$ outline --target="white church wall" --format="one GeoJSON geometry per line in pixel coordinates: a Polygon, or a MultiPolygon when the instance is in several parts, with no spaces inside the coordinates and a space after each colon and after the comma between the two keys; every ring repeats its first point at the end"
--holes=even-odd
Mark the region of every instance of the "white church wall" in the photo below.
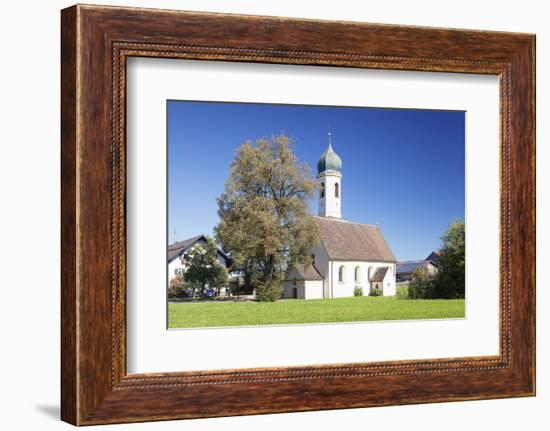
{"type": "Polygon", "coordinates": [[[371,292],[371,283],[369,280],[369,268],[371,268],[371,275],[375,272],[377,268],[389,266],[390,267],[383,281],[383,292],[384,296],[390,296],[395,295],[395,264],[386,262],[343,261],[331,261],[332,270],[332,288],[329,296],[336,298],[343,297],[349,297],[354,296],[354,290],[356,286],[363,290],[363,296],[368,296],[371,292]],[[344,276],[343,281],[339,281],[339,270],[340,266],[344,266],[344,276]],[[355,268],[359,267],[359,276],[357,282],[355,279],[355,268]]]}
{"type": "Polygon", "coordinates": [[[395,296],[396,292],[396,264],[391,264],[389,269],[384,279],[383,296],[395,296]]]}
{"type": "Polygon", "coordinates": [[[294,293],[295,288],[296,290],[296,299],[318,299],[323,298],[323,280],[310,280],[306,281],[302,280],[297,280],[295,281],[289,278],[290,279],[284,282],[283,298],[288,299],[295,298],[294,293]]]}
{"type": "Polygon", "coordinates": [[[332,283],[331,296],[335,298],[345,297],[349,297],[353,296],[354,285],[353,274],[353,263],[350,262],[334,261],[332,263],[332,283]],[[342,281],[339,280],[340,270],[341,267],[343,267],[343,274],[342,281]]]}
{"type": "Polygon", "coordinates": [[[306,281],[304,287],[304,295],[305,299],[319,299],[323,298],[323,281],[319,280],[314,280],[312,281],[306,281]]]}
{"type": "Polygon", "coordinates": [[[372,270],[373,274],[375,270],[380,267],[389,267],[389,268],[382,282],[381,283],[383,296],[394,296],[396,289],[395,282],[396,266],[394,263],[382,262],[372,262],[368,264],[373,268],[372,270]]]}
{"type": "Polygon", "coordinates": [[[382,282],[378,283],[370,282],[366,283],[367,287],[364,291],[364,295],[371,295],[371,290],[378,286],[382,292],[384,296],[390,296],[395,294],[395,264],[386,262],[367,262],[365,265],[366,280],[369,280],[369,267],[371,276],[378,268],[383,267],[389,267],[389,268],[382,282]]]}
{"type": "Polygon", "coordinates": [[[289,280],[285,281],[284,285],[283,298],[290,299],[294,298],[294,292],[295,288],[297,293],[296,298],[300,299],[304,299],[305,282],[302,280],[298,280],[294,281],[289,279],[289,280]]]}
{"type": "Polygon", "coordinates": [[[370,292],[370,283],[368,277],[368,268],[372,265],[367,262],[351,262],[350,265],[353,271],[351,275],[353,277],[353,281],[354,289],[357,285],[357,287],[361,288],[363,292],[363,296],[368,296],[370,292]],[[358,266],[359,270],[359,275],[358,280],[355,280],[355,270],[358,266]]]}
{"type": "Polygon", "coordinates": [[[314,255],[315,266],[324,279],[323,286],[324,297],[329,297],[329,281],[330,277],[329,272],[329,260],[328,255],[325,248],[322,243],[321,243],[312,250],[312,254],[314,255]]]}
{"type": "Polygon", "coordinates": [[[299,272],[294,268],[287,274],[287,280],[284,281],[283,294],[283,298],[288,299],[294,298],[294,290],[297,289],[297,298],[304,297],[304,281],[297,278],[301,277],[299,272]]]}

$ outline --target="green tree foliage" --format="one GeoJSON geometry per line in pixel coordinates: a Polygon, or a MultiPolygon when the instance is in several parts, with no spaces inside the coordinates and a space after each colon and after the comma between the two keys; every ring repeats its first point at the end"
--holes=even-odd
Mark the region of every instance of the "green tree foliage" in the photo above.
{"type": "Polygon", "coordinates": [[[426,268],[422,267],[414,270],[412,279],[408,287],[408,295],[409,299],[429,299],[434,298],[434,294],[436,290],[436,276],[431,275],[426,268]]]}
{"type": "Polygon", "coordinates": [[[317,226],[308,213],[308,205],[317,187],[316,181],[312,178],[307,164],[299,162],[292,149],[292,143],[289,137],[281,135],[267,139],[259,139],[255,143],[248,141],[238,148],[225,185],[225,190],[218,200],[220,222],[215,230],[217,239],[231,254],[236,266],[244,271],[252,283],[257,286],[259,300],[272,301],[279,299],[282,293],[284,272],[297,263],[307,263],[311,248],[319,242],[319,235],[317,226]]]}
{"type": "Polygon", "coordinates": [[[464,222],[459,220],[452,223],[442,237],[442,245],[440,249],[438,264],[438,272],[434,275],[430,275],[426,268],[419,268],[414,271],[412,280],[408,289],[408,295],[410,299],[460,299],[465,298],[465,226],[464,222]]]}
{"type": "Polygon", "coordinates": [[[463,221],[455,221],[450,226],[445,233],[442,238],[443,243],[440,252],[440,257],[438,263],[438,270],[435,297],[452,299],[465,298],[465,225],[463,221]]]}
{"type": "Polygon", "coordinates": [[[188,253],[187,257],[189,265],[185,273],[185,280],[190,283],[199,287],[202,294],[207,286],[217,288],[227,285],[228,281],[228,276],[227,271],[219,262],[217,256],[217,246],[212,238],[207,238],[207,243],[204,245],[197,244],[188,253]]]}
{"type": "Polygon", "coordinates": [[[281,278],[276,277],[271,280],[265,282],[261,281],[258,283],[257,294],[257,300],[264,302],[273,302],[278,300],[281,298],[283,287],[283,283],[281,278]]]}

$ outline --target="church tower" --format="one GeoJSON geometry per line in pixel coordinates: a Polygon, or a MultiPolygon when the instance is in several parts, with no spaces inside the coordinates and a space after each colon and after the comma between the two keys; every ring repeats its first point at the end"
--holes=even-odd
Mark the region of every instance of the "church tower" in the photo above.
{"type": "Polygon", "coordinates": [[[341,172],[342,162],[339,156],[333,151],[332,144],[331,134],[329,131],[328,136],[329,143],[328,147],[319,160],[317,165],[318,171],[318,178],[320,183],[319,208],[319,217],[341,218],[341,182],[342,174],[341,172]]]}

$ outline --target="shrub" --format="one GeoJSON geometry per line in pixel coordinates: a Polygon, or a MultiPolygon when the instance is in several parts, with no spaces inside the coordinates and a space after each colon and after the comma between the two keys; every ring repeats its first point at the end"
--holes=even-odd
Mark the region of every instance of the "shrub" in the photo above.
{"type": "Polygon", "coordinates": [[[396,289],[396,296],[395,294],[396,299],[407,299],[409,298],[408,293],[408,287],[406,286],[398,286],[396,289]]]}
{"type": "Polygon", "coordinates": [[[430,299],[434,298],[435,291],[436,287],[436,281],[434,276],[431,276],[425,268],[418,268],[414,271],[412,279],[409,285],[407,290],[409,299],[430,299]]]}
{"type": "Polygon", "coordinates": [[[184,278],[180,273],[170,280],[168,291],[168,298],[179,298],[184,296],[185,290],[185,285],[184,278]]]}
{"type": "Polygon", "coordinates": [[[354,289],[354,296],[363,296],[363,289],[361,287],[357,286],[354,289]]]}
{"type": "Polygon", "coordinates": [[[381,292],[378,286],[376,287],[372,290],[371,295],[372,296],[376,297],[381,296],[381,292]]]}
{"type": "Polygon", "coordinates": [[[273,302],[278,300],[281,298],[283,291],[283,281],[276,279],[263,283],[257,285],[257,299],[260,301],[273,302]]]}

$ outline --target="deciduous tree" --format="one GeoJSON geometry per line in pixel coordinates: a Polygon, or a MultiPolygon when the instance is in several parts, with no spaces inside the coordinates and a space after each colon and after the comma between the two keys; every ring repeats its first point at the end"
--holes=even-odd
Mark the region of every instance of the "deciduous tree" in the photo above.
{"type": "Polygon", "coordinates": [[[189,266],[185,273],[185,280],[198,286],[203,294],[206,286],[215,287],[221,287],[227,285],[228,281],[228,277],[227,270],[219,263],[217,255],[218,250],[216,245],[212,238],[207,238],[207,242],[205,245],[197,244],[189,251],[187,258],[189,262],[189,266]]]}
{"type": "Polygon", "coordinates": [[[443,243],[440,252],[440,256],[438,262],[438,270],[435,296],[442,298],[465,298],[465,225],[463,221],[459,220],[452,223],[444,234],[442,238],[443,243]]]}
{"type": "Polygon", "coordinates": [[[178,298],[183,296],[184,292],[184,279],[183,275],[179,274],[176,274],[175,276],[170,279],[168,294],[170,298],[178,298]]]}
{"type": "Polygon", "coordinates": [[[215,230],[217,238],[231,254],[236,264],[249,272],[258,289],[259,300],[273,301],[280,298],[282,291],[282,280],[286,270],[297,263],[305,263],[309,258],[311,248],[319,242],[318,227],[310,216],[308,208],[317,186],[307,164],[299,162],[292,149],[292,143],[289,137],[281,135],[267,139],[259,139],[255,143],[248,141],[238,148],[230,169],[230,174],[225,185],[225,190],[218,200],[220,222],[215,230]]]}
{"type": "Polygon", "coordinates": [[[411,299],[431,299],[435,298],[446,299],[459,299],[465,297],[465,225],[463,221],[459,220],[452,223],[445,232],[442,238],[442,245],[439,252],[438,267],[437,274],[431,275],[426,268],[419,268],[414,271],[412,280],[408,288],[408,297],[411,299]]]}

